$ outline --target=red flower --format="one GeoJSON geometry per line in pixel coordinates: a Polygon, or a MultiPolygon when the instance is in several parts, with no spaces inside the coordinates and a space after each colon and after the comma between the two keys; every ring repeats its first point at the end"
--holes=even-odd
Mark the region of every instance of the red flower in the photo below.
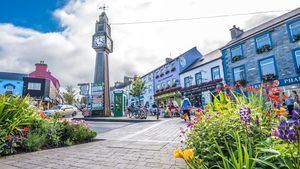
{"type": "Polygon", "coordinates": [[[6,139],[10,139],[11,137],[11,135],[10,134],[6,134],[6,139]]]}
{"type": "Polygon", "coordinates": [[[247,85],[246,90],[248,92],[252,91],[251,90],[251,86],[249,85],[247,85]]]}
{"type": "Polygon", "coordinates": [[[23,129],[25,133],[26,132],[29,130],[28,127],[24,127],[23,129]]]}
{"type": "Polygon", "coordinates": [[[283,94],[282,97],[282,99],[286,99],[287,97],[287,96],[283,94]]]}
{"type": "Polygon", "coordinates": [[[240,81],[237,81],[236,84],[236,86],[241,86],[241,85],[240,81]]]}
{"type": "Polygon", "coordinates": [[[215,88],[215,91],[219,93],[220,92],[220,88],[215,88]]]}
{"type": "Polygon", "coordinates": [[[274,87],[276,88],[272,88],[271,91],[275,93],[280,93],[282,90],[280,88],[274,87]]]}

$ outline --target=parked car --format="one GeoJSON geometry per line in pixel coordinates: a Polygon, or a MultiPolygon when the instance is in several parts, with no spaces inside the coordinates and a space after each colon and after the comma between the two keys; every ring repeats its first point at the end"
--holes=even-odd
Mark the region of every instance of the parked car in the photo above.
{"type": "Polygon", "coordinates": [[[63,117],[70,116],[76,116],[76,115],[78,111],[79,110],[75,107],[70,105],[56,105],[58,106],[53,106],[53,107],[49,109],[44,111],[44,113],[48,116],[50,116],[57,112],[58,113],[60,113],[63,117]]]}

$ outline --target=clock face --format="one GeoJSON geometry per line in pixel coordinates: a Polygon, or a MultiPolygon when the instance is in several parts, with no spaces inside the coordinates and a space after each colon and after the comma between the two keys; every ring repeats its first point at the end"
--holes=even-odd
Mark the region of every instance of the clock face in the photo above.
{"type": "Polygon", "coordinates": [[[94,45],[97,47],[104,47],[105,45],[105,36],[96,36],[94,39],[94,45]]]}
{"type": "Polygon", "coordinates": [[[186,64],[186,61],[184,57],[181,57],[180,60],[180,64],[183,68],[186,64]]]}
{"type": "Polygon", "coordinates": [[[107,40],[107,48],[110,50],[112,50],[112,43],[110,39],[108,37],[107,40]]]}

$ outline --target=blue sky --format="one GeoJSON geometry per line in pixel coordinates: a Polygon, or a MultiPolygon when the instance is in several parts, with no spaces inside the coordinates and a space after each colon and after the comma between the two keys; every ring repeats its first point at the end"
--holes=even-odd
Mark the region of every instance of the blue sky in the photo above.
{"type": "Polygon", "coordinates": [[[0,11],[0,23],[11,23],[18,26],[29,28],[42,32],[53,32],[62,30],[62,29],[56,19],[53,17],[52,12],[61,7],[65,5],[69,0],[1,0],[0,11]]]}

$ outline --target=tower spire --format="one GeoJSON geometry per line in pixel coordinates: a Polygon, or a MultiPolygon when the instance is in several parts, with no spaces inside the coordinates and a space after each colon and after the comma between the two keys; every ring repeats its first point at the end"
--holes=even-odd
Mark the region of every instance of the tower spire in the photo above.
{"type": "Polygon", "coordinates": [[[103,6],[100,6],[99,9],[103,11],[104,13],[106,9],[107,11],[108,5],[107,7],[104,3],[103,6]]]}

